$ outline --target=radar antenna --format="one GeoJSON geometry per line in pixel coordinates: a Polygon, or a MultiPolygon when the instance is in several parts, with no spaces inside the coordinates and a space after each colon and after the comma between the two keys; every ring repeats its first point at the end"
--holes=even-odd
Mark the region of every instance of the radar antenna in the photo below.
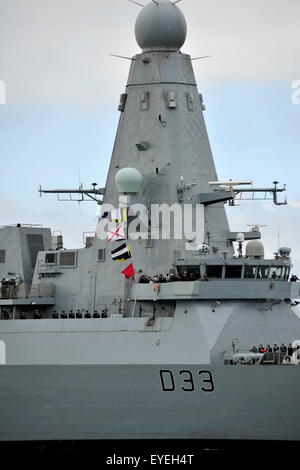
{"type": "Polygon", "coordinates": [[[251,185],[254,183],[251,181],[233,181],[231,180],[223,182],[209,182],[209,186],[220,186],[213,191],[217,191],[230,192],[232,196],[229,200],[229,206],[235,206],[235,199],[244,200],[273,200],[274,204],[278,206],[283,205],[287,205],[287,199],[283,202],[278,202],[277,194],[286,191],[286,184],[281,189],[276,186],[280,183],[277,181],[273,181],[274,187],[270,188],[240,188],[235,186],[246,185],[251,185]],[[249,196],[243,197],[246,192],[249,196]],[[265,195],[261,195],[262,192],[265,195]]]}
{"type": "Polygon", "coordinates": [[[133,0],[127,0],[130,2],[134,4],[138,5],[142,7],[146,6],[133,0]]]}
{"type": "Polygon", "coordinates": [[[260,227],[266,227],[266,225],[258,224],[247,224],[248,227],[252,227],[252,232],[260,232],[260,227]]]}
{"type": "Polygon", "coordinates": [[[63,189],[43,190],[40,185],[38,191],[41,198],[43,194],[56,194],[58,201],[69,202],[91,202],[91,201],[95,202],[99,205],[102,205],[102,199],[100,199],[100,196],[103,196],[105,192],[105,188],[96,188],[97,183],[92,183],[92,189],[84,189],[82,182],[78,189],[63,189]],[[61,195],[69,195],[67,196],[63,196],[61,195]],[[78,197],[74,197],[75,194],[78,197]]]}
{"type": "Polygon", "coordinates": [[[191,58],[192,61],[202,59],[214,57],[212,55],[208,55],[206,56],[201,56],[193,58],[191,58]]]}
{"type": "Polygon", "coordinates": [[[124,56],[113,54],[109,54],[110,56],[119,58],[126,59],[131,61],[135,61],[136,60],[135,58],[131,58],[126,56],[124,56]]]}

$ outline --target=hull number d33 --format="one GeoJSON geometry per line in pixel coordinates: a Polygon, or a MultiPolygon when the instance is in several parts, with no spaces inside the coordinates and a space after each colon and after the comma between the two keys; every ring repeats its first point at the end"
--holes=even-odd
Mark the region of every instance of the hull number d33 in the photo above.
{"type": "Polygon", "coordinates": [[[162,389],[165,392],[172,392],[176,390],[181,390],[185,392],[192,392],[200,390],[204,392],[213,392],[215,389],[213,377],[210,371],[201,370],[194,374],[189,370],[184,369],[178,372],[174,373],[170,370],[160,370],[160,377],[162,389]]]}

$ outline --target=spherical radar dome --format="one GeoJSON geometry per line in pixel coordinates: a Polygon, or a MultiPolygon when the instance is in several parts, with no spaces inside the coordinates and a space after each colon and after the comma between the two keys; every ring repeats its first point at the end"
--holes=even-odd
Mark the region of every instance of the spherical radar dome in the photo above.
{"type": "Polygon", "coordinates": [[[142,175],[137,169],[133,168],[124,168],[119,170],[115,176],[115,183],[117,188],[120,193],[127,194],[136,194],[140,192],[142,183],[142,175]]]}
{"type": "Polygon", "coordinates": [[[263,259],[264,257],[264,247],[262,243],[258,240],[252,240],[247,243],[246,250],[246,257],[251,258],[258,258],[263,259]]]}
{"type": "Polygon", "coordinates": [[[187,27],[185,18],[180,9],[169,0],[156,0],[156,2],[152,1],[144,6],[136,21],[135,30],[136,39],[139,45],[144,51],[151,50],[179,50],[185,42],[187,31],[187,27]]]}

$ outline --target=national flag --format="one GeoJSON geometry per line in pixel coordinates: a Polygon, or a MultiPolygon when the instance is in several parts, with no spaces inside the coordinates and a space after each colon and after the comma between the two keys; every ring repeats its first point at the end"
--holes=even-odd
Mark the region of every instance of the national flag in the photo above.
{"type": "Polygon", "coordinates": [[[121,273],[122,274],[128,279],[131,277],[132,277],[136,274],[134,268],[133,264],[132,263],[124,269],[121,273]]]}
{"type": "Polygon", "coordinates": [[[110,212],[110,220],[113,222],[119,223],[124,222],[126,223],[127,221],[127,208],[119,208],[110,212]]]}
{"type": "Polygon", "coordinates": [[[124,229],[124,225],[122,224],[117,227],[108,231],[107,234],[107,238],[109,242],[115,241],[122,240],[126,239],[125,231],[124,229]]]}
{"type": "Polygon", "coordinates": [[[126,260],[131,258],[131,246],[125,243],[119,247],[111,252],[112,258],[113,260],[118,262],[122,262],[126,260]]]}
{"type": "Polygon", "coordinates": [[[112,222],[116,223],[127,222],[127,216],[128,208],[120,208],[113,210],[110,212],[107,211],[99,213],[98,220],[104,219],[107,219],[112,222]]]}

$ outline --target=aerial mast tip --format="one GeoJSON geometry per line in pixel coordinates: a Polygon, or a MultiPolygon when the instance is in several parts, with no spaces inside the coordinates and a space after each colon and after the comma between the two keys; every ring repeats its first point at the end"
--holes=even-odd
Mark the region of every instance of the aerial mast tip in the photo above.
{"type": "Polygon", "coordinates": [[[146,6],[142,4],[137,2],[134,0],[127,0],[130,2],[134,4],[138,5],[142,7],[146,6]]]}

